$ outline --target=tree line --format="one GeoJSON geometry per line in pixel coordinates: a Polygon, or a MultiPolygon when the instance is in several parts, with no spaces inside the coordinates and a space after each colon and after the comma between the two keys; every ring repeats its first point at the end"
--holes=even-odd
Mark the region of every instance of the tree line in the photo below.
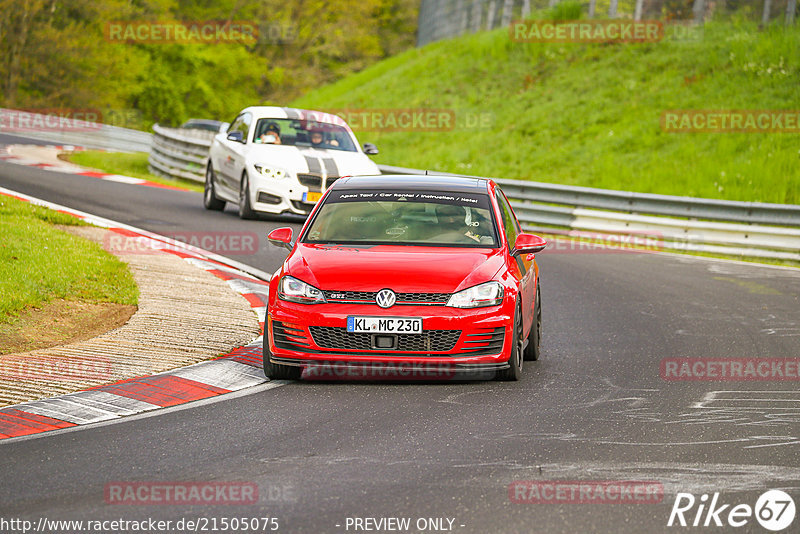
{"type": "Polygon", "coordinates": [[[295,97],[414,45],[419,0],[169,0],[0,0],[0,106],[10,108],[39,110],[52,109],[77,110],[82,109],[135,110],[141,124],[123,124],[147,128],[153,123],[178,124],[191,116],[229,120],[236,111],[250,104],[286,104],[295,97]],[[247,39],[236,39],[240,27],[257,30],[247,39]],[[185,33],[174,34],[183,27],[196,39],[184,39],[185,33]]]}

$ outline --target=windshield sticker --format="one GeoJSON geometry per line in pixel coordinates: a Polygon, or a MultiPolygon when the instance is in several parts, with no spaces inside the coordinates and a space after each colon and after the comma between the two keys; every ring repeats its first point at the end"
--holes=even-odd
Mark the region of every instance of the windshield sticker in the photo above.
{"type": "Polygon", "coordinates": [[[463,205],[489,208],[488,195],[470,195],[458,193],[416,192],[399,191],[395,192],[377,191],[347,191],[335,192],[331,191],[327,202],[351,202],[368,201],[401,202],[405,201],[463,205]]]}

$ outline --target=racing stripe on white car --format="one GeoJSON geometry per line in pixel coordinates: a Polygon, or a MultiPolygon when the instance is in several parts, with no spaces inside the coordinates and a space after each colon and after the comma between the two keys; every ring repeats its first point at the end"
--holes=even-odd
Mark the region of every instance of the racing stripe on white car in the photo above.
{"type": "Polygon", "coordinates": [[[322,175],[322,165],[320,162],[319,158],[307,155],[304,155],[305,160],[308,167],[308,173],[316,175],[322,175]]]}
{"type": "Polygon", "coordinates": [[[323,158],[322,161],[324,165],[326,172],[326,178],[336,178],[340,177],[338,166],[333,158],[323,158]]]}
{"type": "Polygon", "coordinates": [[[296,120],[301,120],[302,118],[301,114],[298,109],[284,107],[283,110],[287,115],[288,120],[289,119],[296,120]]]}

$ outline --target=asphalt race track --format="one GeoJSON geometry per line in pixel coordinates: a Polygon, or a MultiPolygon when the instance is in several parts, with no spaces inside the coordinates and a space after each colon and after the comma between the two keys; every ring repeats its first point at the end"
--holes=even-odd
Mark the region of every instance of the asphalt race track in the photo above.
{"type": "MultiPolygon", "coordinates": [[[[298,382],[267,390],[258,389],[129,419],[0,444],[0,516],[33,520],[177,519],[277,517],[281,532],[356,532],[354,518],[444,518],[439,530],[463,533],[732,531],[767,532],[751,517],[745,527],[667,528],[676,493],[719,494],[719,503],[753,505],[765,490],[782,489],[800,501],[800,389],[795,381],[672,381],[661,378],[661,362],[667,358],[783,358],[800,356],[800,271],[664,254],[561,252],[540,253],[544,325],[541,361],[526,363],[521,382],[400,383],[298,382]],[[259,503],[240,506],[131,506],[106,504],[105,485],[121,481],[246,481],[259,485],[259,503]],[[508,485],[520,480],[650,481],[664,486],[660,503],[511,503],[508,485]]],[[[270,273],[279,267],[287,251],[266,245],[265,235],[286,220],[240,221],[231,206],[223,213],[204,211],[201,194],[127,185],[0,162],[0,186],[162,234],[181,232],[255,232],[260,237],[257,253],[229,257],[270,273]]],[[[697,505],[685,517],[693,522],[697,505]]],[[[0,136],[0,144],[19,141],[0,136]]],[[[797,532],[799,518],[788,531],[797,532]]]]}

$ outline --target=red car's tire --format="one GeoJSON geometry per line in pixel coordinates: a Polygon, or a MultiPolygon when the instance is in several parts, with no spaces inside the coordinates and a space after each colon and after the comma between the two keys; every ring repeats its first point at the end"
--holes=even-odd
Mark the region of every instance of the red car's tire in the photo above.
{"type": "Polygon", "coordinates": [[[520,380],[522,374],[523,358],[522,350],[523,340],[522,315],[521,310],[518,306],[514,316],[514,321],[512,331],[511,353],[508,362],[510,368],[498,372],[497,379],[504,381],[516,381],[520,380]]]}
{"type": "Polygon", "coordinates": [[[296,380],[300,379],[302,372],[302,367],[296,366],[290,366],[273,363],[270,361],[271,353],[269,349],[269,344],[266,332],[263,341],[263,347],[262,351],[263,357],[263,369],[265,376],[271,380],[296,380]]]}
{"type": "Polygon", "coordinates": [[[525,348],[524,353],[524,360],[529,361],[538,361],[540,354],[540,348],[542,328],[542,322],[541,299],[538,284],[535,298],[536,300],[534,311],[534,322],[528,335],[528,344],[525,348]]]}

